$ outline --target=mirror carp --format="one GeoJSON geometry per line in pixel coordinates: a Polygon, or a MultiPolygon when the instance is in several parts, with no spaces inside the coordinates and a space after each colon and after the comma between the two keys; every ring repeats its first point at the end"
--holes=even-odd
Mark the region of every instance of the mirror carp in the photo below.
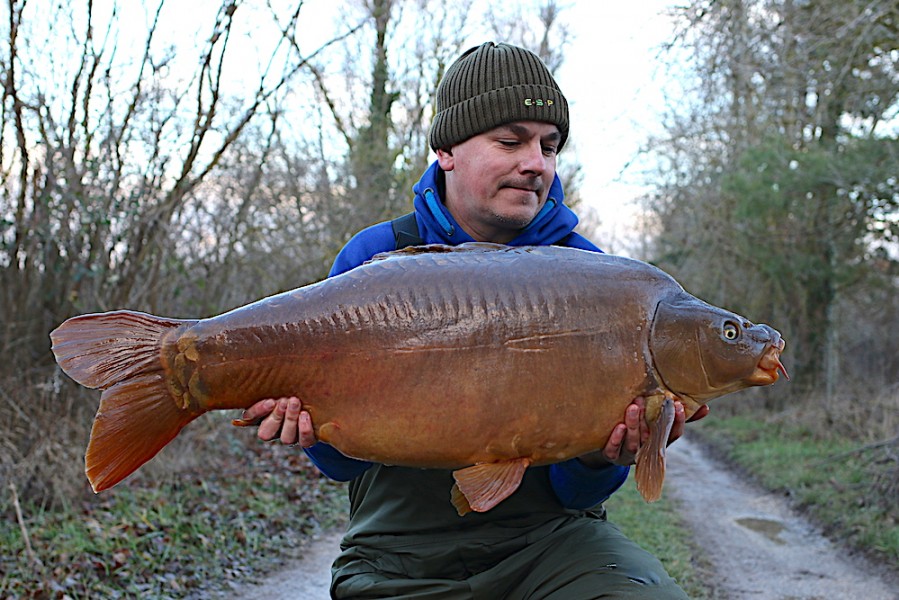
{"type": "Polygon", "coordinates": [[[513,247],[477,243],[458,246],[423,246],[386,253],[351,271],[205,319],[169,319],[126,310],[72,317],[51,333],[53,351],[62,370],[85,387],[103,389],[86,454],[86,474],[95,492],[110,488],[147,462],[195,418],[210,410],[243,409],[262,399],[296,395],[310,413],[317,438],[351,457],[391,465],[454,470],[455,483],[450,498],[460,513],[489,510],[516,490],[527,467],[558,462],[601,449],[635,397],[644,396],[651,436],[637,454],[635,481],[647,501],[659,499],[664,478],[665,448],[674,416],[674,399],[684,402],[687,418],[711,399],[752,386],[770,385],[787,372],[779,359],[785,345],[778,331],[697,299],[665,272],[638,260],[562,247],[513,247]]]}

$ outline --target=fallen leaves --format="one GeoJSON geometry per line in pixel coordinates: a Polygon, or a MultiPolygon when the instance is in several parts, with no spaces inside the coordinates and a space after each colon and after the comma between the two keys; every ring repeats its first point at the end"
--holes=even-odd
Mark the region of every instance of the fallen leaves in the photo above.
{"type": "Polygon", "coordinates": [[[89,500],[80,507],[49,511],[25,506],[24,516],[37,562],[28,558],[15,518],[0,523],[0,599],[129,598],[133,597],[208,598],[226,590],[229,581],[246,581],[285,554],[295,553],[305,534],[326,520],[342,518],[345,503],[342,487],[322,477],[299,449],[263,444],[249,438],[242,444],[229,444],[229,451],[199,467],[185,471],[158,484],[144,479],[128,482],[89,500]]]}

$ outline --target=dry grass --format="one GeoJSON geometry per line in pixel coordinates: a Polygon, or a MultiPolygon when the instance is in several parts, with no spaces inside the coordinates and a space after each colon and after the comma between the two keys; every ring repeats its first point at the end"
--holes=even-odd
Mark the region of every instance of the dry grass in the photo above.
{"type": "MultiPolygon", "coordinates": [[[[11,483],[22,501],[50,508],[70,505],[93,495],[84,472],[84,455],[99,400],[99,392],[82,388],[67,378],[55,367],[35,368],[17,376],[8,375],[0,379],[0,411],[8,417],[0,422],[0,480],[11,483]]],[[[201,465],[223,460],[219,444],[229,443],[227,436],[235,437],[227,422],[231,415],[211,414],[192,424],[153,460],[131,476],[133,480],[151,485],[171,481],[180,473],[201,465]]],[[[11,506],[5,490],[0,496],[0,512],[7,513],[11,506]]]]}
{"type": "Polygon", "coordinates": [[[881,389],[868,389],[861,384],[856,387],[842,389],[832,397],[812,395],[795,401],[785,408],[769,417],[773,420],[800,424],[813,436],[818,439],[840,438],[857,442],[861,445],[881,442],[895,438],[899,433],[899,386],[886,387],[881,389]]]}
{"type": "Polygon", "coordinates": [[[83,470],[83,453],[90,431],[90,424],[98,403],[95,394],[91,394],[64,380],[59,370],[48,368],[34,368],[18,374],[6,374],[0,378],[0,411],[7,417],[0,422],[0,478],[13,484],[23,500],[49,506],[58,505],[85,493],[87,488],[83,470]]]}
{"type": "Polygon", "coordinates": [[[711,406],[713,414],[725,416],[751,416],[773,423],[789,423],[800,426],[812,437],[823,440],[835,437],[856,441],[860,444],[881,442],[895,437],[899,432],[899,383],[879,383],[859,381],[845,382],[831,397],[825,396],[823,392],[799,396],[790,393],[789,384],[778,384],[772,388],[755,388],[715,401],[711,406]]]}

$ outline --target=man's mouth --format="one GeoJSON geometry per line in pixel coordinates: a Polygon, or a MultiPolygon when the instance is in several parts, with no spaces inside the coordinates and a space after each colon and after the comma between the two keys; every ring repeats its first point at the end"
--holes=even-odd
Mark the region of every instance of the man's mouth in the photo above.
{"type": "Polygon", "coordinates": [[[542,186],[535,184],[532,182],[517,182],[514,181],[510,182],[503,182],[500,187],[503,188],[508,188],[533,193],[539,195],[542,190],[542,186]]]}

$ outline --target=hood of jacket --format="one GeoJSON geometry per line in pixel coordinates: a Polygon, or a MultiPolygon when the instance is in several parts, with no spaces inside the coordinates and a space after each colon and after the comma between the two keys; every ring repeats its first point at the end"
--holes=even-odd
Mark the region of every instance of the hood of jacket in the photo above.
{"type": "MultiPolygon", "coordinates": [[[[439,193],[438,178],[440,170],[438,163],[434,161],[414,186],[414,207],[417,214],[421,237],[426,244],[439,243],[451,245],[475,241],[458,224],[445,206],[439,193]]],[[[516,246],[554,244],[572,233],[578,222],[577,216],[564,203],[564,195],[559,177],[556,175],[550,188],[547,200],[540,212],[524,230],[507,245],[516,246]]]]}

